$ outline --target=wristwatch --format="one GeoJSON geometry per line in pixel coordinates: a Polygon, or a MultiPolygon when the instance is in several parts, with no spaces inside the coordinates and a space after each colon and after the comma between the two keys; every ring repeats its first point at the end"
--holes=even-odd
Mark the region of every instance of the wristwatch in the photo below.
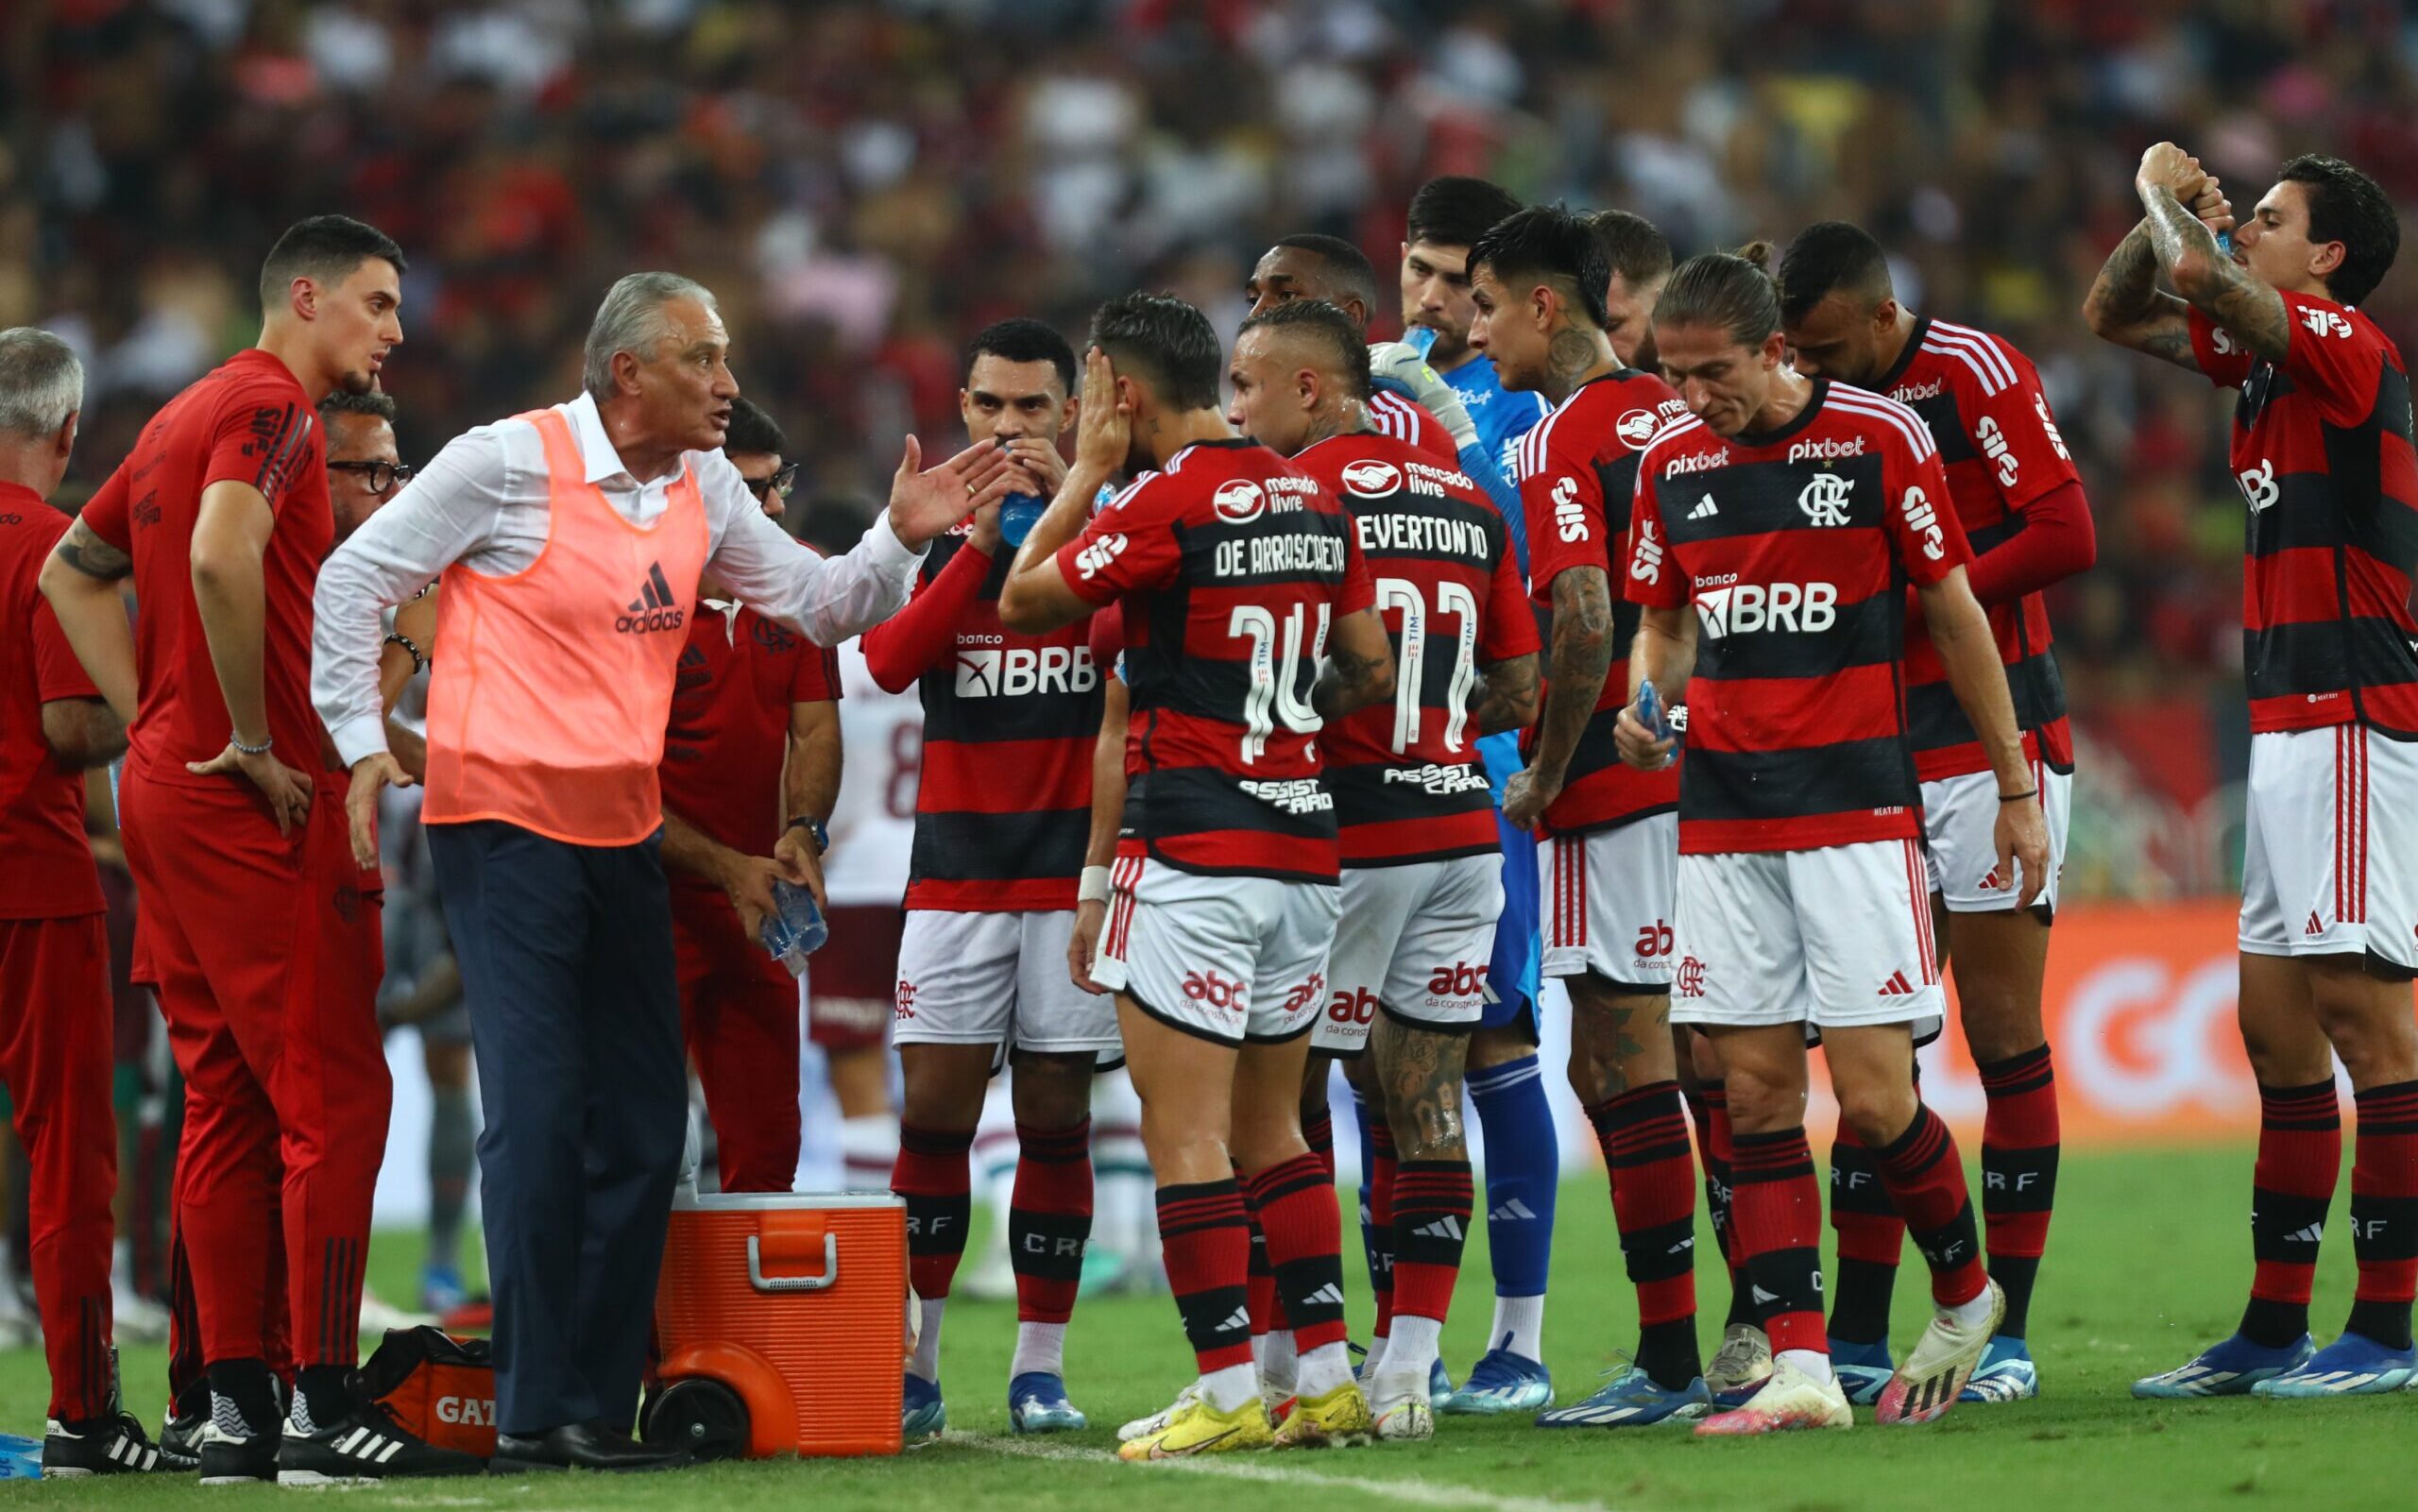
{"type": "Polygon", "coordinates": [[[826,853],[829,847],[829,839],[827,827],[824,822],[809,816],[798,816],[789,821],[788,828],[806,828],[817,848],[818,856],[826,853]]]}

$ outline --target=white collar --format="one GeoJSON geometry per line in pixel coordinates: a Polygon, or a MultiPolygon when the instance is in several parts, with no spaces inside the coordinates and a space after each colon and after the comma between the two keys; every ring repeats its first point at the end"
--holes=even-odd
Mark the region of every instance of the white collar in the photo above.
{"type": "Polygon", "coordinates": [[[638,481],[629,473],[605,428],[593,394],[584,391],[564,408],[575,444],[585,463],[585,482],[593,484],[618,477],[635,486],[638,481]]]}

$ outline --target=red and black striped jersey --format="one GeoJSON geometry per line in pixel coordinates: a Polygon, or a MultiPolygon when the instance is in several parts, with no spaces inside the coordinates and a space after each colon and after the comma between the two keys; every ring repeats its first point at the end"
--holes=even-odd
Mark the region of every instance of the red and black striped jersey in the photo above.
{"type": "MultiPolygon", "coordinates": [[[[782,832],[782,781],[793,704],[837,700],[840,695],[836,655],[799,633],[747,607],[704,601],[692,616],[676,669],[659,771],[663,805],[713,841],[751,856],[769,857],[782,832]]],[[[715,890],[715,883],[675,870],[672,885],[715,890]]]]}
{"type": "Polygon", "coordinates": [[[1341,506],[1318,482],[1262,446],[1240,438],[1194,444],[1118,495],[1056,559],[1076,594],[1098,605],[1119,599],[1126,638],[1124,661],[1138,757],[1128,795],[1123,827],[1163,863],[1183,871],[1333,883],[1339,862],[1333,800],[1322,785],[1310,693],[1332,622],[1373,603],[1367,569],[1341,506]]]}
{"type": "Polygon", "coordinates": [[[1572,833],[1616,825],[1677,807],[1681,781],[1676,767],[1647,773],[1624,765],[1617,753],[1613,730],[1628,692],[1627,654],[1638,628],[1639,609],[1622,591],[1621,553],[1627,538],[1639,454],[1657,432],[1686,415],[1685,406],[1660,377],[1626,368],[1584,383],[1519,441],[1519,481],[1531,552],[1531,593],[1539,620],[1549,631],[1555,578],[1575,567],[1603,570],[1613,608],[1614,658],[1557,799],[1546,810],[1541,827],[1548,833],[1572,833]]]}
{"type": "Polygon", "coordinates": [[[1036,636],[1009,631],[999,621],[996,603],[1014,553],[977,552],[963,527],[933,542],[908,606],[862,637],[868,668],[878,684],[894,691],[917,684],[926,718],[906,908],[974,912],[1072,909],[1088,836],[1093,751],[1101,717],[1102,688],[1090,649],[1087,619],[1036,636]]]}
{"type": "Polygon", "coordinates": [[[2189,329],[2198,364],[2217,385],[2241,390],[2230,434],[2230,461],[2248,504],[2244,607],[2244,667],[2254,733],[2358,722],[2403,739],[2418,739],[2418,626],[2409,606],[2418,557],[2418,453],[2413,453],[2410,385],[2399,350],[2363,314],[2328,299],[2286,291],[2289,346],[2280,365],[2261,359],[2194,309],[2189,329]]]}
{"type": "MultiPolygon", "coordinates": [[[[2025,507],[2066,484],[2080,482],[2033,364],[2009,343],[1985,331],[1923,317],[1917,322],[1894,370],[1873,386],[1922,416],[1939,451],[1957,516],[1976,556],[2025,529],[2025,507]]],[[[1987,608],[2027,756],[2062,772],[2072,769],[2072,750],[2063,682],[2051,649],[2051,627],[2043,597],[2036,592],[1987,608]]],[[[1905,654],[1909,732],[1918,777],[1925,781],[1991,770],[1987,755],[1950,688],[1938,653],[1918,627],[1910,629],[1905,654]]]]}
{"type": "Polygon", "coordinates": [[[1477,730],[1470,706],[1480,669],[1539,650],[1504,518],[1489,497],[1458,468],[1439,466],[1410,444],[1371,431],[1332,437],[1299,452],[1293,464],[1318,479],[1349,512],[1398,663],[1395,699],[1357,710],[1323,735],[1324,783],[1335,800],[1343,865],[1390,865],[1492,853],[1501,845],[1487,775],[1476,756],[1477,730]]]}
{"type": "Polygon", "coordinates": [[[1367,406],[1371,423],[1381,434],[1405,442],[1423,452],[1433,454],[1445,465],[1458,467],[1458,450],[1449,432],[1427,409],[1416,401],[1384,389],[1373,393],[1367,406]]]}
{"type": "Polygon", "coordinates": [[[1723,438],[1693,417],[1665,431],[1647,447],[1639,470],[1626,581],[1627,596],[1644,605],[1694,608],[1700,618],[1678,811],[1682,853],[1784,851],[1918,836],[1918,790],[1906,738],[1902,679],[1907,586],[1936,584],[1970,556],[1931,434],[1910,409],[1872,393],[1818,380],[1801,415],[1777,431],[1723,438]]]}

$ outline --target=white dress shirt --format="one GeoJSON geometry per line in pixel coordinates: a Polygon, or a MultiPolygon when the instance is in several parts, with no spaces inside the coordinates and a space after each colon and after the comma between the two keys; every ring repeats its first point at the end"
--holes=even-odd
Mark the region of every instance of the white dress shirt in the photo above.
{"type": "MultiPolygon", "coordinates": [[[[551,506],[542,444],[533,423],[512,419],[472,429],[452,442],[326,560],[316,580],[311,692],[315,705],[347,767],[387,748],[378,682],[382,610],[409,598],[455,562],[485,576],[509,576],[534,565],[549,535],[551,506]]],[[[827,559],[793,540],[769,519],[733,465],[718,451],[686,453],[682,461],[696,473],[707,523],[707,569],[759,612],[795,627],[821,645],[833,645],[886,619],[906,603],[922,552],[907,549],[882,515],[847,555],[827,559]]],[[[589,482],[622,518],[643,527],[664,513],[678,468],[642,484],[627,471],[604,425],[593,397],[585,393],[562,407],[589,482]]]]}

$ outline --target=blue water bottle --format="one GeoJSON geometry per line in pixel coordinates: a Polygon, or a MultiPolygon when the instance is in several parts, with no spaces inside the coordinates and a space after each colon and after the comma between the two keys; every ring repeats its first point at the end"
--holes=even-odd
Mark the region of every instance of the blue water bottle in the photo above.
{"type": "Polygon", "coordinates": [[[807,968],[808,957],[827,940],[828,928],[825,915],[809,889],[776,878],[772,885],[777,909],[764,920],[760,938],[769,954],[787,968],[792,977],[802,976],[807,968]]]}
{"type": "MultiPolygon", "coordinates": [[[[1641,682],[1636,701],[1639,721],[1657,740],[1669,739],[1673,733],[1671,722],[1662,705],[1657,686],[1650,678],[1641,682]]],[[[1669,761],[1666,755],[1664,765],[1669,761]]]]}
{"type": "Polygon", "coordinates": [[[1019,549],[1047,506],[1048,501],[1041,496],[1027,494],[1011,494],[1002,501],[999,518],[1002,540],[1011,549],[1019,549]]]}
{"type": "Polygon", "coordinates": [[[0,1480],[42,1478],[42,1440],[17,1435],[0,1434],[0,1480]]]}

